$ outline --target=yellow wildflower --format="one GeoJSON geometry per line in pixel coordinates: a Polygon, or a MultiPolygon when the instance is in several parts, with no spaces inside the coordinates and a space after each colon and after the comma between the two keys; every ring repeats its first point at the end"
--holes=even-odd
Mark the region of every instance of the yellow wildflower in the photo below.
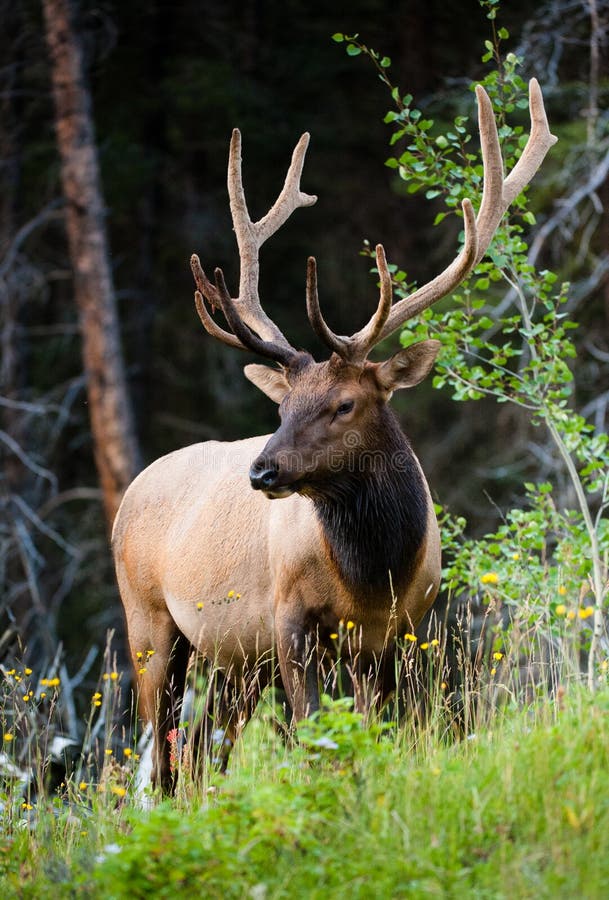
{"type": "Polygon", "coordinates": [[[130,747],[126,747],[123,749],[123,753],[125,757],[129,758],[132,754],[133,752],[131,748],[130,747]]]}
{"type": "Polygon", "coordinates": [[[499,651],[497,651],[493,653],[493,659],[497,661],[500,661],[503,657],[503,653],[499,651]]]}
{"type": "Polygon", "coordinates": [[[147,670],[145,666],[143,666],[138,669],[138,674],[141,675],[145,674],[147,670]]]}
{"type": "Polygon", "coordinates": [[[405,633],[404,638],[406,640],[413,643],[417,641],[417,636],[411,633],[405,633]]]}
{"type": "Polygon", "coordinates": [[[571,621],[575,619],[576,615],[575,611],[573,610],[569,610],[566,615],[566,618],[571,621]]]}
{"type": "Polygon", "coordinates": [[[24,670],[24,674],[27,676],[31,675],[33,670],[31,668],[27,667],[24,670]]]}
{"type": "Polygon", "coordinates": [[[115,671],[114,671],[110,673],[110,680],[114,681],[118,680],[119,676],[119,673],[115,671]]]}
{"type": "Polygon", "coordinates": [[[520,558],[520,554],[519,552],[515,552],[512,554],[512,558],[514,561],[518,561],[520,558]]]}
{"type": "Polygon", "coordinates": [[[580,619],[586,619],[594,614],[594,606],[588,606],[584,608],[580,607],[578,611],[578,615],[580,619]]]}
{"type": "Polygon", "coordinates": [[[12,733],[8,732],[4,734],[3,738],[4,742],[9,743],[14,740],[14,736],[12,733]]]}
{"type": "Polygon", "coordinates": [[[429,648],[429,646],[430,646],[428,642],[424,642],[420,644],[420,646],[421,650],[425,650],[429,648]]]}
{"type": "Polygon", "coordinates": [[[113,754],[113,750],[110,748],[106,748],[105,753],[107,756],[111,756],[113,754]]]}
{"type": "Polygon", "coordinates": [[[348,620],[346,624],[346,626],[347,630],[351,630],[355,627],[355,623],[353,621],[349,620],[348,620]]]}
{"type": "Polygon", "coordinates": [[[482,584],[487,584],[494,585],[498,584],[499,580],[499,576],[494,572],[487,572],[482,575],[480,580],[482,584]]]}
{"type": "Polygon", "coordinates": [[[567,591],[566,587],[564,585],[560,585],[558,588],[558,594],[562,596],[566,595],[567,591]]]}
{"type": "Polygon", "coordinates": [[[496,669],[494,666],[491,670],[490,674],[493,676],[496,674],[496,669]]]}
{"type": "Polygon", "coordinates": [[[440,642],[439,639],[435,638],[431,640],[430,645],[431,646],[439,646],[440,642]]]}
{"type": "Polygon", "coordinates": [[[123,797],[125,796],[127,792],[126,788],[119,786],[112,786],[111,791],[111,792],[119,797],[123,797]]]}
{"type": "Polygon", "coordinates": [[[228,598],[231,599],[235,596],[235,592],[234,590],[230,590],[227,595],[228,598]]]}
{"type": "Polygon", "coordinates": [[[136,658],[138,659],[142,659],[143,657],[143,652],[141,651],[137,651],[136,654],[136,658]]]}
{"type": "Polygon", "coordinates": [[[198,602],[196,605],[197,610],[202,610],[204,606],[203,602],[198,602]]]}
{"type": "Polygon", "coordinates": [[[563,616],[566,614],[567,610],[565,604],[558,604],[555,609],[556,614],[559,616],[563,616]]]}
{"type": "Polygon", "coordinates": [[[88,783],[85,781],[81,781],[79,784],[79,790],[82,791],[86,790],[88,787],[88,783]]]}
{"type": "Polygon", "coordinates": [[[336,632],[332,632],[329,636],[331,640],[335,640],[338,638],[338,634],[336,632]]]}

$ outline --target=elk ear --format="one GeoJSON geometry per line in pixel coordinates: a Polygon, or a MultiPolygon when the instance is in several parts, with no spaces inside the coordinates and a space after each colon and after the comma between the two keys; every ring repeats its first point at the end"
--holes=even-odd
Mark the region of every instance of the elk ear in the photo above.
{"type": "Polygon", "coordinates": [[[277,403],[281,402],[290,389],[289,384],[283,370],[271,368],[267,366],[258,364],[249,364],[244,367],[245,376],[258,388],[271,399],[277,403]]]}
{"type": "Polygon", "coordinates": [[[397,352],[389,360],[380,364],[377,370],[377,377],[382,387],[386,390],[392,392],[397,389],[413,387],[423,380],[431,370],[441,345],[438,340],[427,340],[419,342],[397,352]]]}

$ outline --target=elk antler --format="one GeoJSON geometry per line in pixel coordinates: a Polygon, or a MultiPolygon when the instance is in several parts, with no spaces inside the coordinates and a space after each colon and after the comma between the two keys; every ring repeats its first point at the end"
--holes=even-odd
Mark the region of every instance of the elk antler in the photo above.
{"type": "Polygon", "coordinates": [[[525,149],[513,170],[505,180],[498,134],[491,102],[483,87],[477,85],[476,90],[484,176],[483,194],[480,209],[476,219],[470,201],[466,198],[462,204],[464,219],[464,244],[459,254],[444,271],[410,295],[391,306],[391,294],[389,285],[389,302],[387,284],[388,274],[382,245],[376,248],[377,266],[381,280],[381,295],[376,312],[366,327],[351,337],[337,336],[328,328],[321,315],[317,298],[315,260],[309,260],[307,283],[307,299],[310,322],[317,334],[335,352],[347,360],[356,363],[362,363],[373,345],[391,334],[412,318],[455,289],[484,256],[502,217],[515,198],[531,180],[557,138],[550,133],[540,88],[536,79],[531,79],[529,86],[529,103],[532,128],[525,149]]]}
{"type": "Polygon", "coordinates": [[[550,133],[544,106],[542,93],[538,81],[534,78],[529,81],[529,103],[531,123],[531,131],[525,148],[518,162],[508,177],[504,179],[503,164],[496,124],[490,99],[482,86],[476,86],[479,126],[484,174],[483,198],[475,223],[477,236],[475,253],[467,245],[467,218],[465,244],[460,254],[439,276],[393,306],[381,335],[380,339],[387,337],[407,321],[456,288],[459,284],[483,257],[505,212],[516,197],[532,179],[550,148],[558,139],[550,133]]]}
{"type": "Polygon", "coordinates": [[[241,135],[238,129],[234,129],[231,137],[227,181],[231,212],[240,258],[240,281],[238,298],[232,300],[226,288],[221,270],[215,272],[215,285],[208,280],[196,255],[191,256],[191,266],[197,287],[195,301],[198,313],[207,332],[231,346],[251,350],[285,364],[297,353],[279,329],[267,316],[261,306],[258,293],[259,269],[259,250],[263,243],[282,226],[296,208],[314,204],[318,198],[300,191],[300,180],[309,139],[309,133],[303,134],[295,147],[283,187],[271,209],[258,222],[252,222],[248,210],[243,187],[241,163],[241,135]],[[234,333],[228,332],[216,324],[208,312],[203,297],[213,309],[220,307],[234,333]]]}
{"type": "Polygon", "coordinates": [[[380,297],[377,310],[365,327],[351,337],[337,335],[330,330],[322,316],[319,304],[317,287],[316,260],[312,257],[308,259],[306,296],[307,298],[307,309],[309,320],[317,336],[334,352],[343,358],[357,364],[362,363],[377,341],[392,307],[392,285],[383,247],[379,244],[376,248],[377,267],[380,278],[380,297]]]}

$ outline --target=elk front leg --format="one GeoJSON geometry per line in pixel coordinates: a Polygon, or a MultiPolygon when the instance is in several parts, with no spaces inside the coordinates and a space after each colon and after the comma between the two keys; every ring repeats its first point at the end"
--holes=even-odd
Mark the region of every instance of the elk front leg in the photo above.
{"type": "Polygon", "coordinates": [[[252,716],[258,703],[262,690],[268,681],[268,675],[257,667],[251,672],[245,670],[225,672],[210,666],[205,704],[201,720],[193,727],[189,747],[192,763],[192,769],[194,777],[202,775],[206,759],[221,772],[225,773],[231,750],[243,729],[252,716]]]}
{"type": "Polygon", "coordinates": [[[308,716],[319,708],[317,636],[305,627],[303,623],[291,616],[288,611],[277,609],[275,616],[276,634],[279,665],[284,689],[292,710],[292,721],[297,722],[308,716]]]}

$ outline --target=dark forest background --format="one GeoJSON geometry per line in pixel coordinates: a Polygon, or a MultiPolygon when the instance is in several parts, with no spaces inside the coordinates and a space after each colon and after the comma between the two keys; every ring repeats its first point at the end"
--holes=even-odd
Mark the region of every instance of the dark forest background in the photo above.
{"type": "MultiPolygon", "coordinates": [[[[302,189],[320,196],[315,207],[297,211],[261,255],[261,299],[293,342],[319,352],[306,320],[304,294],[306,256],[317,256],[322,304],[338,333],[353,333],[369,315],[377,293],[369,262],[360,252],[364,239],[384,243],[389,258],[407,270],[409,280],[424,282],[445,266],[456,252],[458,224],[431,227],[438,208],[418,194],[413,197],[385,164],[390,133],[383,119],[391,98],[366,58],[351,59],[331,38],[334,32],[352,33],[393,60],[392,78],[429,116],[441,122],[474,109],[469,85],[489,69],[480,61],[492,26],[477,0],[453,4],[432,0],[354,0],[346,5],[299,1],[104,2],[75,4],[72,19],[92,108],[113,279],[137,442],[144,464],[179,446],[209,438],[232,439],[275,429],[276,408],[242,376],[244,357],[207,337],[194,310],[190,254],[197,251],[208,270],[221,266],[234,290],[239,272],[224,181],[231,128],[243,133],[245,186],[250,208],[256,218],[267,210],[281,186],[293,147],[303,130],[312,132],[302,189]]],[[[0,397],[2,625],[0,629],[0,659],[36,659],[39,665],[63,667],[67,682],[84,678],[105,646],[107,629],[117,630],[113,648],[124,659],[122,619],[109,553],[108,529],[94,458],[71,256],[67,239],[49,60],[42,6],[37,2],[0,0],[0,339],[2,346],[0,397]]],[[[510,49],[524,55],[523,75],[540,78],[553,131],[561,138],[531,190],[539,226],[548,228],[537,259],[574,282],[572,313],[580,323],[576,369],[579,406],[603,431],[609,390],[608,278],[607,0],[592,2],[506,0],[498,19],[511,32],[510,49]]],[[[474,534],[492,528],[508,505],[518,505],[524,479],[552,476],[552,461],[540,435],[520,412],[483,402],[458,405],[426,383],[398,401],[398,410],[440,503],[467,517],[474,534]]],[[[250,528],[235,509],[235,528],[250,528]]]]}

